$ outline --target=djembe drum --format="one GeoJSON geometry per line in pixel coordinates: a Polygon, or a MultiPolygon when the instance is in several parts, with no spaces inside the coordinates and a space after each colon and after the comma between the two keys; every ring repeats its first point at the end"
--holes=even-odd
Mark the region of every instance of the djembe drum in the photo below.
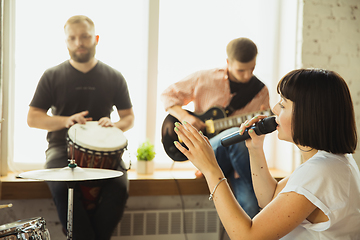
{"type": "MultiPolygon", "coordinates": [[[[67,137],[68,153],[68,159],[74,159],[77,165],[83,168],[97,168],[117,170],[122,160],[122,156],[127,146],[127,140],[121,130],[115,127],[101,127],[97,121],[90,121],[85,124],[74,124],[68,131],[67,137]]],[[[86,210],[91,211],[95,208],[99,198],[101,187],[90,184],[84,184],[79,184],[83,197],[83,203],[86,210]]]]}

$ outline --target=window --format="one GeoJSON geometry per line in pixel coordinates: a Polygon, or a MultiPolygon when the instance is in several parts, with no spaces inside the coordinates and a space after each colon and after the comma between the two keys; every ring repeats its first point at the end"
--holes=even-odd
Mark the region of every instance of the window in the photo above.
{"type": "MultiPolygon", "coordinates": [[[[257,64],[254,73],[257,77],[265,83],[269,89],[270,93],[271,107],[277,102],[276,84],[282,75],[294,68],[294,62],[295,58],[290,55],[295,54],[294,41],[296,26],[296,1],[274,1],[258,0],[254,1],[226,0],[220,2],[215,0],[184,0],[182,1],[160,1],[159,28],[159,55],[157,115],[156,121],[157,159],[167,161],[166,154],[163,150],[160,142],[161,134],[161,124],[167,114],[164,110],[163,105],[159,98],[160,94],[171,84],[180,80],[193,72],[204,69],[209,69],[226,65],[226,46],[232,39],[240,37],[247,37],[251,39],[257,44],[258,50],[257,64]],[[279,66],[280,43],[282,49],[286,54],[284,62],[279,66]],[[281,21],[282,14],[286,17],[286,21],[281,21]]],[[[273,154],[275,134],[272,138],[268,139],[265,145],[265,151],[270,159],[276,158],[273,154]]],[[[188,104],[187,109],[192,110],[192,105],[188,104]]],[[[270,162],[273,167],[275,163],[270,162]]]]}
{"type": "MultiPolygon", "coordinates": [[[[140,0],[132,1],[102,1],[99,8],[99,1],[80,0],[76,1],[68,0],[54,1],[40,0],[34,1],[16,0],[15,31],[15,61],[16,67],[15,71],[14,124],[14,167],[27,165],[31,163],[37,163],[34,168],[42,167],[45,161],[45,151],[47,147],[46,136],[47,131],[36,129],[30,129],[26,122],[28,107],[36,88],[38,81],[45,70],[70,58],[66,47],[63,27],[67,19],[71,16],[81,14],[89,16],[95,22],[95,31],[100,37],[96,52],[96,57],[121,72],[127,81],[136,117],[135,127],[126,133],[129,144],[129,151],[134,152],[139,142],[145,138],[145,113],[142,108],[146,101],[146,93],[144,87],[146,83],[146,57],[140,57],[147,55],[147,26],[148,6],[147,1],[140,0]]],[[[113,112],[113,117],[118,118],[117,113],[113,112]]]]}
{"type": "MultiPolygon", "coordinates": [[[[158,72],[157,81],[148,80],[148,52],[149,6],[157,1],[144,0],[124,1],[109,0],[100,2],[95,0],[67,0],[55,1],[39,0],[33,1],[21,0],[11,1],[4,1],[16,8],[11,12],[15,14],[15,43],[13,56],[15,56],[14,81],[9,81],[10,89],[14,89],[13,94],[9,93],[9,106],[14,106],[13,114],[9,110],[10,134],[13,128],[13,138],[9,138],[9,152],[10,164],[13,168],[32,169],[42,167],[45,161],[44,152],[47,146],[46,131],[29,128],[26,123],[28,108],[38,82],[45,69],[56,65],[69,58],[65,43],[63,28],[65,21],[72,15],[83,14],[88,16],[95,22],[96,32],[100,37],[96,55],[98,59],[119,70],[127,81],[133,103],[136,120],[134,128],[125,133],[129,143],[128,151],[133,161],[138,144],[148,138],[155,138],[156,158],[157,167],[169,167],[173,162],[165,153],[162,146],[160,132],[162,122],[167,114],[164,110],[159,98],[162,91],[172,83],[197,70],[222,66],[226,64],[226,45],[231,39],[242,36],[249,37],[257,44],[259,51],[255,73],[269,87],[272,106],[277,100],[275,86],[280,77],[295,66],[295,58],[290,54],[295,53],[296,21],[297,1],[275,1],[259,0],[255,1],[237,0],[226,0],[222,1],[208,0],[159,1],[159,13],[157,17],[159,21],[158,52],[158,68],[153,70],[158,72]],[[148,121],[146,87],[156,83],[156,121],[148,121]],[[279,60],[280,53],[288,51],[291,59],[279,60]],[[146,128],[155,128],[155,136],[146,136],[146,128]],[[287,21],[282,20],[283,15],[287,21]],[[289,26],[284,26],[285,21],[289,26]]],[[[273,152],[274,147],[270,140],[266,145],[266,152],[271,158],[275,156],[273,152]]],[[[188,162],[176,165],[181,168],[192,165],[188,162]]]]}

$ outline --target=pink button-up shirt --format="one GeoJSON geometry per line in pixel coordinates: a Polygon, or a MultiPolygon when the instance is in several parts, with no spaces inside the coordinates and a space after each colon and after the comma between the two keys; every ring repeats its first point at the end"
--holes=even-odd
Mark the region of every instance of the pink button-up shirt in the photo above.
{"type": "MultiPolygon", "coordinates": [[[[164,104],[165,110],[175,105],[184,106],[193,101],[195,113],[200,114],[204,113],[213,106],[226,108],[230,102],[233,95],[230,93],[230,85],[228,80],[227,67],[224,68],[220,68],[198,71],[171,85],[161,94],[161,99],[164,104]]],[[[265,85],[256,96],[244,107],[235,111],[232,115],[239,115],[259,111],[263,104],[265,110],[270,108],[269,99],[269,93],[267,88],[265,85]]]]}

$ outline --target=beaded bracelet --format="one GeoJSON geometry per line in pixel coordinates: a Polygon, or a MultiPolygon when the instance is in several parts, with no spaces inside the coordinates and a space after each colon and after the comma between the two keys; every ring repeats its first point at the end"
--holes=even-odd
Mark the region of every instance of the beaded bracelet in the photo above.
{"type": "Polygon", "coordinates": [[[210,195],[209,197],[209,201],[213,200],[213,196],[215,192],[215,191],[220,183],[225,180],[227,179],[225,177],[221,179],[214,188],[214,189],[210,195]]]}

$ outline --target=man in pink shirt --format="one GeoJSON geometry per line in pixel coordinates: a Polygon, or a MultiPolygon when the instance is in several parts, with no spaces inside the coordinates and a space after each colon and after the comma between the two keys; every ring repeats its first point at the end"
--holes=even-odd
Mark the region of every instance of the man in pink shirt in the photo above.
{"type": "MultiPolygon", "coordinates": [[[[228,117],[242,116],[263,110],[270,109],[268,88],[253,74],[256,64],[257,48],[254,42],[247,38],[238,38],[229,42],[226,49],[228,58],[226,67],[207,70],[202,70],[194,73],[168,87],[161,95],[165,110],[180,122],[186,121],[206,134],[207,127],[204,121],[198,117],[213,107],[218,107],[223,108],[228,117]],[[183,109],[182,106],[186,105],[192,101],[194,104],[194,109],[195,115],[183,109]]],[[[235,196],[240,204],[250,217],[254,217],[259,211],[257,200],[253,189],[251,175],[248,151],[244,141],[227,147],[223,147],[220,142],[221,138],[236,131],[242,122],[237,122],[237,125],[221,132],[209,140],[214,150],[217,160],[225,175],[228,179],[232,187],[235,196]]],[[[242,118],[246,120],[246,116],[242,118]]]]}

